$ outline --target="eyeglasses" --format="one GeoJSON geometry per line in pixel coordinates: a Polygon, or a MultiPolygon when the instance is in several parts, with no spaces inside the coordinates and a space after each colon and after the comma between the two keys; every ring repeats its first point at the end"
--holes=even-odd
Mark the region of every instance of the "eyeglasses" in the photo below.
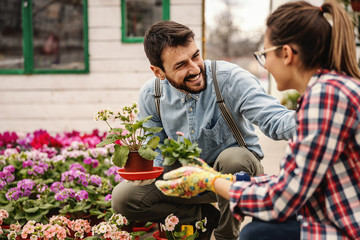
{"type": "Polygon", "coordinates": [[[262,67],[264,67],[266,59],[266,53],[272,51],[276,50],[277,49],[282,47],[284,45],[278,45],[280,46],[275,46],[262,51],[260,51],[254,52],[254,55],[257,60],[262,67]]]}

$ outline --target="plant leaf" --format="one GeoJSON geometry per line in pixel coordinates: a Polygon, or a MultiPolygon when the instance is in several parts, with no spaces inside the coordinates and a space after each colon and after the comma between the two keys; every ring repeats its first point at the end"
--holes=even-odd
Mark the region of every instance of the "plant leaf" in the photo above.
{"type": "Polygon", "coordinates": [[[149,146],[153,149],[156,149],[160,141],[160,137],[156,136],[155,136],[149,140],[147,144],[149,146]]]}
{"type": "Polygon", "coordinates": [[[148,127],[143,127],[146,132],[158,133],[161,132],[163,128],[161,127],[152,127],[146,128],[148,127]]]}
{"type": "Polygon", "coordinates": [[[96,209],[90,209],[90,214],[93,215],[99,215],[103,213],[104,212],[102,212],[99,210],[95,208],[96,209]]]}
{"type": "Polygon", "coordinates": [[[148,145],[147,147],[143,148],[145,147],[140,148],[138,151],[140,155],[141,156],[146,159],[149,160],[154,160],[155,158],[159,153],[154,151],[155,150],[152,150],[148,145]]]}
{"type": "Polygon", "coordinates": [[[115,141],[117,140],[115,139],[116,140],[113,139],[106,139],[102,141],[95,146],[98,147],[102,147],[108,144],[110,144],[114,142],[115,141]]]}
{"type": "Polygon", "coordinates": [[[121,145],[123,146],[116,145],[114,146],[115,150],[114,153],[112,157],[112,160],[115,165],[119,167],[123,167],[125,164],[127,160],[129,152],[129,148],[127,146],[121,145]]]}
{"type": "Polygon", "coordinates": [[[27,213],[34,213],[38,211],[39,209],[39,207],[34,207],[30,208],[24,208],[24,211],[27,213]]]}

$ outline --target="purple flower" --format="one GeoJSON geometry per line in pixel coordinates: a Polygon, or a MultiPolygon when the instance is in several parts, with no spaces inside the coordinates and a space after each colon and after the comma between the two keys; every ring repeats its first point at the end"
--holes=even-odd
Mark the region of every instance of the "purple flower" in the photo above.
{"type": "Polygon", "coordinates": [[[7,183],[3,180],[0,180],[0,190],[1,190],[5,187],[7,183]]]}
{"type": "Polygon", "coordinates": [[[112,200],[112,196],[113,195],[109,194],[105,196],[105,201],[111,201],[112,200]]]}
{"type": "Polygon", "coordinates": [[[55,182],[53,183],[52,183],[50,187],[51,191],[55,192],[53,193],[58,193],[62,190],[64,189],[63,183],[61,182],[55,182]]]}
{"type": "Polygon", "coordinates": [[[120,175],[116,175],[115,178],[115,182],[120,182],[124,181],[124,177],[123,179],[120,175]]]}
{"type": "Polygon", "coordinates": [[[107,172],[105,172],[105,175],[108,176],[114,175],[118,175],[117,172],[118,168],[119,170],[120,168],[116,166],[113,166],[109,168],[107,172]]]}
{"type": "Polygon", "coordinates": [[[55,194],[55,199],[58,201],[64,201],[68,198],[70,198],[68,197],[74,198],[76,193],[75,192],[72,188],[65,188],[59,192],[55,194]]]}
{"type": "Polygon", "coordinates": [[[45,171],[43,167],[39,166],[34,166],[34,172],[38,174],[43,175],[45,171]]]}
{"type": "Polygon", "coordinates": [[[43,193],[44,192],[49,188],[45,183],[39,183],[37,186],[37,190],[39,193],[43,193]]]}
{"type": "Polygon", "coordinates": [[[18,189],[21,190],[21,189],[23,190],[27,190],[31,191],[35,185],[35,182],[29,179],[24,179],[20,181],[17,184],[18,189]]]}
{"type": "Polygon", "coordinates": [[[33,166],[34,164],[35,163],[31,160],[27,160],[23,162],[23,168],[25,168],[29,166],[33,166]]]}
{"type": "Polygon", "coordinates": [[[75,190],[71,188],[68,188],[67,190],[70,197],[74,198],[76,194],[75,190]]]}
{"type": "Polygon", "coordinates": [[[94,168],[98,167],[99,163],[99,161],[95,159],[93,159],[92,162],[92,167],[94,168]]]}
{"type": "Polygon", "coordinates": [[[34,169],[30,169],[26,172],[30,175],[35,175],[34,169]]]}
{"type": "Polygon", "coordinates": [[[91,164],[93,159],[91,158],[85,158],[83,161],[84,163],[90,165],[91,164]]]}
{"type": "Polygon", "coordinates": [[[88,199],[88,192],[84,191],[86,190],[80,190],[82,191],[78,191],[75,196],[75,199],[78,201],[80,201],[88,199]]]}
{"type": "Polygon", "coordinates": [[[54,197],[57,201],[63,201],[67,199],[69,196],[65,193],[67,192],[61,191],[57,193],[56,193],[54,197]]]}
{"type": "Polygon", "coordinates": [[[16,200],[20,197],[22,196],[22,192],[16,187],[12,187],[14,188],[10,188],[6,194],[6,197],[9,201],[16,200]]]}
{"type": "Polygon", "coordinates": [[[15,171],[15,167],[12,165],[8,165],[4,167],[3,170],[5,172],[11,172],[11,173],[15,171]]]}
{"type": "Polygon", "coordinates": [[[15,178],[15,176],[9,171],[4,171],[0,172],[0,179],[1,179],[7,182],[8,183],[12,182],[15,178]]]}
{"type": "Polygon", "coordinates": [[[83,166],[79,163],[74,163],[70,166],[70,170],[79,170],[83,172],[86,172],[83,166]]]}
{"type": "Polygon", "coordinates": [[[80,182],[79,183],[83,185],[85,187],[87,187],[89,184],[87,180],[79,180],[80,182]]]}
{"type": "Polygon", "coordinates": [[[6,179],[6,182],[9,183],[15,180],[15,176],[13,174],[9,173],[8,174],[5,179],[6,179]]]}
{"type": "Polygon", "coordinates": [[[91,175],[90,180],[91,183],[97,185],[97,186],[101,186],[101,184],[102,180],[100,176],[96,175],[91,175]]]}

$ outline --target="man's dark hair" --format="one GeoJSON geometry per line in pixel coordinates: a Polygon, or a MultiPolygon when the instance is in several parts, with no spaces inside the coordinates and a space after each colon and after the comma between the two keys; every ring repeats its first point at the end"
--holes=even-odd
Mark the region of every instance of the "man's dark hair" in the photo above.
{"type": "Polygon", "coordinates": [[[158,67],[165,71],[161,57],[163,51],[166,47],[187,46],[190,41],[194,40],[195,35],[192,30],[188,28],[188,27],[173,21],[163,21],[152,25],[145,35],[144,40],[144,48],[146,55],[150,62],[150,64],[158,67]]]}

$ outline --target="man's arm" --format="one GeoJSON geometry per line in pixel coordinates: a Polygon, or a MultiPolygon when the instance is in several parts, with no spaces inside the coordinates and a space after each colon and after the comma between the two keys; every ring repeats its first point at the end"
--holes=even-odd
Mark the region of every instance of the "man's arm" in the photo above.
{"type": "Polygon", "coordinates": [[[239,67],[234,67],[232,70],[225,83],[222,91],[226,102],[234,112],[244,117],[254,124],[258,126],[265,135],[275,140],[287,140],[292,138],[296,131],[295,111],[289,110],[285,107],[281,105],[279,101],[274,97],[266,93],[265,89],[261,85],[258,79],[250,73],[239,67]]]}

